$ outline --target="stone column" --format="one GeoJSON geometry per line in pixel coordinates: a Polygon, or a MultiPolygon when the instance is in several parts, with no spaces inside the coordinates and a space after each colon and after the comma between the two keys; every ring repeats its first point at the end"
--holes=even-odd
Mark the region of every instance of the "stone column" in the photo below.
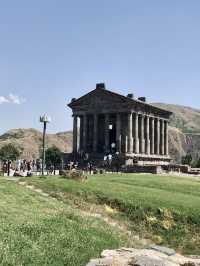
{"type": "Polygon", "coordinates": [[[116,116],[116,141],[117,147],[116,147],[118,152],[121,153],[121,136],[122,138],[121,133],[121,115],[119,112],[116,116]]]}
{"type": "Polygon", "coordinates": [[[135,135],[134,133],[135,137],[135,149],[134,150],[137,155],[139,152],[139,144],[138,129],[138,121],[139,123],[138,119],[138,115],[139,114],[135,113],[135,128],[134,126],[135,130],[135,135]]]}
{"type": "Polygon", "coordinates": [[[79,140],[79,150],[80,152],[83,148],[83,118],[84,117],[80,116],[80,131],[79,135],[80,133],[79,140]]]}
{"type": "Polygon", "coordinates": [[[87,115],[85,115],[87,114],[83,115],[83,151],[86,152],[87,150],[87,115]]]}
{"type": "Polygon", "coordinates": [[[157,139],[156,142],[157,140],[156,150],[156,154],[159,155],[160,155],[160,120],[161,119],[157,118],[157,125],[156,129],[157,133],[157,139]]]}
{"type": "Polygon", "coordinates": [[[151,120],[151,141],[150,139],[151,147],[151,154],[154,154],[155,152],[155,140],[154,142],[155,136],[155,131],[154,133],[155,128],[154,117],[152,117],[151,120]]]}
{"type": "Polygon", "coordinates": [[[125,153],[129,152],[128,151],[128,136],[126,135],[124,136],[125,146],[125,153]]]}
{"type": "Polygon", "coordinates": [[[147,116],[146,119],[146,152],[149,156],[150,152],[150,144],[149,129],[149,116],[147,116]]]}
{"type": "Polygon", "coordinates": [[[132,153],[133,151],[133,137],[132,130],[133,126],[132,123],[133,117],[132,113],[128,113],[128,133],[127,131],[128,135],[127,133],[128,139],[128,153],[132,153]]]}
{"type": "Polygon", "coordinates": [[[141,153],[145,153],[145,146],[144,131],[144,117],[145,116],[141,115],[141,134],[140,138],[141,146],[141,153]]]}
{"type": "Polygon", "coordinates": [[[109,143],[110,142],[109,137],[109,120],[110,122],[109,114],[105,114],[105,145],[106,151],[109,151],[110,150],[109,143]]]}
{"type": "Polygon", "coordinates": [[[77,152],[77,135],[78,131],[77,126],[77,117],[75,114],[73,117],[73,153],[76,154],[77,152]]]}
{"type": "Polygon", "coordinates": [[[168,121],[165,121],[165,155],[169,156],[167,155],[169,155],[168,144],[168,121]]]}
{"type": "Polygon", "coordinates": [[[96,114],[94,114],[94,122],[93,137],[93,152],[95,152],[96,154],[97,150],[98,136],[98,115],[96,114]]]}
{"type": "Polygon", "coordinates": [[[165,136],[164,132],[165,134],[164,128],[164,124],[165,122],[162,118],[161,123],[161,155],[164,155],[165,153],[165,143],[164,138],[165,140],[165,136]]]}

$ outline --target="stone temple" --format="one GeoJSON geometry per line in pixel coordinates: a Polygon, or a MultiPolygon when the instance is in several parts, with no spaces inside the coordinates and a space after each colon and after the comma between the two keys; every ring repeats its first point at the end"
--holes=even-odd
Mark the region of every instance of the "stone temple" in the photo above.
{"type": "Polygon", "coordinates": [[[73,110],[73,152],[74,156],[80,152],[87,153],[92,158],[103,158],[104,155],[114,150],[123,156],[126,164],[132,164],[136,163],[140,165],[167,165],[170,161],[168,146],[168,127],[170,116],[172,113],[147,103],[145,97],[135,99],[132,93],[124,96],[106,89],[104,83],[96,84],[96,88],[87,94],[77,99],[74,98],[68,106],[73,110]]]}

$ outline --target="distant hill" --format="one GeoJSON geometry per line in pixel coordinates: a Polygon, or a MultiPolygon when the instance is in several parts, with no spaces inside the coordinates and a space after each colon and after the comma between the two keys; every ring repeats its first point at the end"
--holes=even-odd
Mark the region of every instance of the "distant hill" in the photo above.
{"type": "Polygon", "coordinates": [[[152,104],[156,106],[173,112],[170,122],[169,137],[169,148],[171,157],[173,158],[175,162],[181,162],[181,157],[187,153],[191,153],[194,159],[200,158],[200,110],[190,107],[171,104],[157,103],[152,104]]]}
{"type": "MultiPolygon", "coordinates": [[[[29,128],[31,129],[15,129],[11,130],[0,136],[0,147],[6,144],[11,143],[12,143],[18,147],[22,147],[23,148],[23,152],[22,157],[27,159],[31,159],[38,158],[41,151],[42,145],[42,133],[39,131],[35,129],[29,128]]],[[[70,132],[63,132],[55,134],[47,134],[46,143],[47,143],[47,147],[55,146],[59,148],[62,152],[71,152],[72,146],[72,132],[68,131],[70,132]]]]}
{"type": "Polygon", "coordinates": [[[183,106],[171,104],[155,103],[152,104],[158,107],[163,108],[166,110],[173,112],[173,114],[171,118],[170,125],[174,127],[178,128],[184,133],[200,133],[200,110],[194,108],[183,106]]]}

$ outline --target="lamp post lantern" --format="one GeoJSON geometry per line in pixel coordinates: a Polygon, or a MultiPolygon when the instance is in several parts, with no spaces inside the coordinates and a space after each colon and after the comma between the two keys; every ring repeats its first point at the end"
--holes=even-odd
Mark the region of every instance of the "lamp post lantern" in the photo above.
{"type": "Polygon", "coordinates": [[[46,131],[47,123],[51,122],[51,118],[45,114],[46,115],[40,116],[40,122],[43,123],[43,142],[42,157],[42,176],[44,176],[45,160],[45,143],[46,131]]]}

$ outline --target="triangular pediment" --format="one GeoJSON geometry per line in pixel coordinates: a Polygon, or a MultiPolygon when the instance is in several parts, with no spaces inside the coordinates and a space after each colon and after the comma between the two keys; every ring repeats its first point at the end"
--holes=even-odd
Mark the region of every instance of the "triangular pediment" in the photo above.
{"type": "Polygon", "coordinates": [[[133,99],[119,94],[106,89],[98,88],[81,97],[77,99],[72,100],[72,102],[68,105],[73,111],[73,113],[79,113],[77,114],[86,113],[99,113],[128,112],[132,111],[145,113],[163,117],[169,118],[172,112],[167,111],[146,103],[142,101],[133,99]]]}
{"type": "Polygon", "coordinates": [[[94,109],[111,108],[115,109],[125,105],[126,106],[131,104],[132,106],[134,103],[134,101],[128,98],[109,91],[104,89],[96,89],[91,92],[85,95],[71,103],[69,105],[72,109],[81,108],[94,109]]]}

